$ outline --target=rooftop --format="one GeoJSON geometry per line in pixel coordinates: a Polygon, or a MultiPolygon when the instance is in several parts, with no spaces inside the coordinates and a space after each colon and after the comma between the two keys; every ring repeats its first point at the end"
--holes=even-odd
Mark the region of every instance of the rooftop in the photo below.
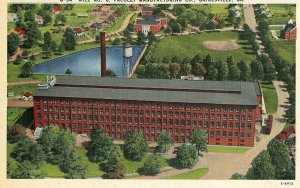
{"type": "Polygon", "coordinates": [[[149,16],[143,16],[140,21],[137,22],[137,24],[146,25],[156,25],[160,23],[158,20],[158,19],[163,18],[165,17],[157,15],[156,15],[153,15],[149,16]]]}
{"type": "Polygon", "coordinates": [[[224,104],[241,105],[257,105],[257,95],[261,95],[259,84],[255,82],[223,81],[199,81],[152,79],[140,79],[118,78],[111,78],[107,77],[103,78],[95,76],[75,76],[68,75],[64,76],[56,76],[56,84],[48,89],[46,90],[37,90],[34,94],[34,96],[58,97],[85,98],[110,99],[121,100],[144,101],[171,102],[196,103],[224,104]]]}

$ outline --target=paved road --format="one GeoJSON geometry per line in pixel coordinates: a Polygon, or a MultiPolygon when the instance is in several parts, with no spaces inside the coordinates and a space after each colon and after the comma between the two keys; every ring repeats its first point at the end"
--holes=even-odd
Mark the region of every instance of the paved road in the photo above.
{"type": "Polygon", "coordinates": [[[264,53],[264,49],[265,49],[263,45],[262,46],[262,41],[261,41],[259,36],[258,35],[257,24],[254,11],[253,6],[252,4],[244,4],[243,7],[244,11],[245,23],[246,24],[250,27],[250,29],[256,33],[256,39],[259,45],[259,52],[264,54],[266,55],[268,54],[264,53]]]}
{"type": "MultiPolygon", "coordinates": [[[[153,177],[148,176],[136,177],[139,179],[156,179],[170,176],[179,174],[190,171],[194,169],[201,168],[209,168],[209,172],[200,179],[214,179],[219,180],[224,179],[228,179],[235,173],[246,174],[247,170],[251,167],[251,162],[262,150],[266,149],[267,145],[271,139],[281,132],[285,125],[286,121],[284,117],[286,108],[288,107],[288,95],[287,91],[283,87],[283,83],[278,81],[273,81],[274,85],[276,89],[278,97],[278,108],[276,114],[274,114],[274,121],[272,131],[270,135],[260,135],[261,141],[256,143],[255,147],[246,152],[241,154],[227,153],[215,153],[211,152],[205,153],[203,158],[197,163],[193,169],[187,169],[179,170],[175,169],[165,172],[153,177]]],[[[168,157],[173,157],[172,154],[168,157]]]]}

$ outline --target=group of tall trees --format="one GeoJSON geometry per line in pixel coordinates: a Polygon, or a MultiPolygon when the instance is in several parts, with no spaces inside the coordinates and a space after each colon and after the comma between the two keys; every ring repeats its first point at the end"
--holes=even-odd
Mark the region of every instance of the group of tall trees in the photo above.
{"type": "Polygon", "coordinates": [[[245,179],[258,180],[275,179],[284,180],[282,179],[288,180],[295,179],[295,166],[289,156],[288,151],[288,147],[282,142],[274,139],[267,145],[267,150],[263,150],[260,154],[253,159],[251,168],[247,171],[246,175],[235,173],[237,174],[232,175],[231,179],[245,179]]]}
{"type": "Polygon", "coordinates": [[[196,76],[201,76],[208,80],[241,80],[245,81],[250,80],[258,80],[263,79],[268,80],[272,80],[275,75],[275,70],[269,58],[265,56],[251,62],[250,65],[246,62],[242,60],[238,62],[235,61],[233,56],[229,56],[225,61],[215,61],[211,55],[208,55],[202,58],[199,54],[190,59],[191,58],[186,58],[182,61],[175,56],[173,58],[165,57],[161,60],[154,58],[151,54],[147,54],[143,59],[136,72],[137,76],[143,78],[178,78],[183,75],[187,75],[192,74],[196,76]]]}
{"type": "MultiPolygon", "coordinates": [[[[168,27],[167,27],[165,32],[168,33],[179,33],[183,31],[188,25],[189,24],[202,30],[205,29],[211,29],[222,28],[225,26],[225,22],[222,18],[220,23],[216,24],[212,21],[215,17],[216,16],[212,13],[204,10],[195,9],[191,8],[193,6],[186,4],[188,5],[174,5],[172,12],[177,18],[176,21],[173,18],[169,19],[168,27]]],[[[210,5],[203,5],[208,7],[208,10],[210,5]]]]}
{"type": "Polygon", "coordinates": [[[69,131],[64,131],[60,130],[58,126],[51,126],[51,127],[44,129],[37,143],[33,143],[33,141],[25,135],[20,138],[17,142],[12,153],[12,155],[18,163],[16,169],[13,169],[9,166],[12,164],[8,164],[8,176],[12,178],[20,179],[35,178],[43,178],[44,175],[40,168],[42,164],[46,162],[57,165],[59,165],[60,169],[65,173],[65,178],[77,179],[80,178],[86,178],[87,174],[85,167],[79,162],[79,158],[75,150],[74,144],[75,140],[75,136],[69,131]]]}
{"type": "Polygon", "coordinates": [[[290,96],[289,101],[291,104],[287,112],[287,114],[289,118],[289,123],[294,123],[295,121],[295,86],[296,82],[295,71],[295,62],[289,62],[282,58],[276,49],[272,46],[272,42],[269,37],[268,34],[270,32],[269,27],[268,20],[258,17],[257,16],[259,34],[260,36],[266,52],[270,58],[271,61],[277,73],[277,78],[285,83],[290,96]]]}

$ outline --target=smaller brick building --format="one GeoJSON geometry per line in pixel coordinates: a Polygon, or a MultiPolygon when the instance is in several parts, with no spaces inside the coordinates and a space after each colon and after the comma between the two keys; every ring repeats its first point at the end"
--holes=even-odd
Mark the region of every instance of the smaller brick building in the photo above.
{"type": "Polygon", "coordinates": [[[162,16],[156,15],[153,15],[149,16],[143,16],[142,18],[138,18],[135,25],[135,31],[138,32],[142,32],[147,36],[150,31],[153,33],[157,33],[161,28],[166,26],[167,24],[167,18],[162,16]]]}
{"type": "Polygon", "coordinates": [[[295,25],[291,24],[287,24],[284,31],[284,39],[291,40],[296,40],[297,36],[297,29],[295,25]]]}

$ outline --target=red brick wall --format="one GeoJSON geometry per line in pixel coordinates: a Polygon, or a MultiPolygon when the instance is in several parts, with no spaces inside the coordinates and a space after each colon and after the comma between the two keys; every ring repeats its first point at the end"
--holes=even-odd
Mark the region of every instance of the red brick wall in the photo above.
{"type": "Polygon", "coordinates": [[[237,106],[233,106],[233,112],[230,111],[230,105],[220,106],[220,112],[216,105],[208,105],[206,109],[205,104],[187,104],[187,106],[177,103],[158,103],[131,101],[120,102],[107,100],[98,100],[92,101],[80,99],[80,104],[76,98],[72,104],[71,99],[68,103],[60,98],[54,98],[34,97],[34,108],[35,126],[45,127],[55,123],[62,128],[69,128],[73,131],[79,133],[85,133],[89,134],[94,126],[105,129],[111,137],[118,139],[123,139],[123,134],[128,131],[134,129],[143,131],[144,137],[149,140],[155,140],[162,130],[172,133],[172,142],[187,142],[193,129],[201,128],[208,131],[208,143],[213,144],[241,146],[254,146],[255,128],[255,107],[247,106],[243,107],[237,106]],[[247,109],[244,113],[241,109],[237,112],[236,108],[243,108],[247,109]],[[229,120],[229,115],[233,115],[233,119],[229,120]],[[249,130],[247,127],[248,124],[252,126],[249,130]],[[219,137],[216,136],[217,132],[221,133],[219,137]],[[222,119],[217,119],[219,114],[222,119]],[[243,116],[245,116],[246,120],[242,120],[243,116]],[[249,133],[251,134],[249,139],[247,137],[249,133]],[[226,121],[223,116],[227,115],[226,121]],[[223,107],[228,110],[224,112],[223,107]],[[137,117],[137,124],[134,122],[137,117]],[[248,121],[248,116],[252,119],[248,121]],[[219,122],[220,127],[216,127],[219,122]],[[155,123],[151,124],[154,119],[155,123]],[[178,125],[175,124],[178,120],[178,125]],[[211,125],[214,121],[214,126],[211,125]],[[130,117],[132,122],[130,124],[130,117]],[[230,126],[232,122],[232,129],[230,126]],[[232,136],[229,135],[231,131],[232,136]],[[178,107],[182,105],[182,108],[178,107]],[[130,110],[132,111],[130,116],[130,110]]]}
{"type": "Polygon", "coordinates": [[[160,30],[162,26],[159,24],[158,25],[152,26],[150,26],[150,29],[152,33],[156,33],[160,30]]]}
{"type": "Polygon", "coordinates": [[[285,39],[290,40],[296,40],[297,36],[297,28],[292,29],[290,32],[285,32],[285,39]]]}
{"type": "Polygon", "coordinates": [[[137,32],[142,31],[142,25],[135,25],[135,31],[137,32]]]}

